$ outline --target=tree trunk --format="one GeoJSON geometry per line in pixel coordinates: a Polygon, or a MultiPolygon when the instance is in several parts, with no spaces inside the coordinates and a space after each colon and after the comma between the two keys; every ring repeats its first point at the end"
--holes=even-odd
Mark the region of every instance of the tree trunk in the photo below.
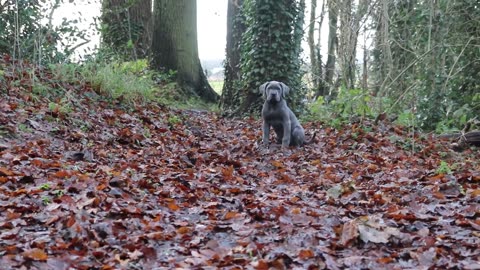
{"type": "Polygon", "coordinates": [[[340,35],[338,48],[339,62],[339,66],[341,71],[341,75],[343,86],[347,89],[354,89],[354,71],[355,65],[354,61],[355,57],[354,55],[356,46],[356,40],[352,40],[353,33],[355,30],[352,7],[352,0],[341,0],[340,19],[340,35]]]}
{"type": "Polygon", "coordinates": [[[241,78],[240,61],[240,46],[242,34],[245,30],[244,18],[241,13],[243,2],[243,0],[228,0],[227,21],[226,57],[224,68],[225,66],[224,72],[225,76],[220,103],[220,106],[224,114],[228,115],[232,113],[229,109],[240,102],[238,92],[240,91],[239,82],[241,78]]]}
{"type": "Polygon", "coordinates": [[[138,31],[142,34],[133,39],[134,42],[133,47],[135,51],[136,57],[141,59],[150,57],[150,50],[152,39],[153,26],[152,5],[152,0],[138,0],[130,7],[129,12],[130,18],[133,23],[133,25],[139,27],[138,31]]]}
{"type": "Polygon", "coordinates": [[[395,74],[392,53],[390,45],[391,40],[390,35],[390,18],[388,12],[390,1],[381,1],[378,8],[378,19],[375,40],[375,46],[376,54],[375,56],[380,76],[377,76],[376,82],[376,86],[374,90],[375,95],[385,95],[387,90],[385,88],[392,80],[395,74]]]}
{"type": "Polygon", "coordinates": [[[323,73],[320,47],[321,45],[321,30],[323,23],[325,11],[325,0],[322,0],[322,6],[320,16],[319,14],[320,19],[318,23],[318,35],[317,44],[315,44],[315,34],[316,16],[317,0],[311,0],[311,10],[309,26],[308,37],[308,42],[310,54],[311,73],[312,83],[312,88],[315,93],[318,93],[324,85],[323,81],[324,77],[323,73]]]}
{"type": "Polygon", "coordinates": [[[102,35],[102,45],[115,52],[120,54],[127,60],[135,60],[141,58],[148,58],[150,51],[152,33],[152,14],[151,10],[152,0],[137,0],[133,1],[127,0],[104,0],[102,3],[102,22],[105,26],[101,33],[102,35]]]}
{"type": "Polygon", "coordinates": [[[218,95],[210,86],[204,73],[198,56],[196,2],[195,0],[156,0],[154,5],[154,27],[152,47],[152,52],[153,56],[152,63],[153,67],[160,71],[167,71],[172,70],[176,71],[176,80],[182,88],[188,94],[195,94],[204,100],[210,102],[216,102],[218,99],[218,95]]]}
{"type": "Polygon", "coordinates": [[[354,5],[352,0],[342,0],[342,7],[340,11],[341,16],[340,38],[338,50],[338,54],[340,57],[340,66],[342,73],[343,84],[347,89],[351,89],[355,88],[356,74],[356,49],[358,42],[358,38],[360,31],[360,24],[368,10],[368,4],[366,0],[360,0],[355,11],[354,10],[354,5]]]}
{"type": "Polygon", "coordinates": [[[317,92],[316,97],[329,95],[332,87],[335,68],[336,57],[337,37],[337,26],[338,10],[338,6],[337,1],[333,0],[328,0],[328,9],[329,25],[328,46],[328,50],[327,48],[328,53],[326,65],[325,70],[325,80],[324,78],[325,85],[317,92]]]}
{"type": "Polygon", "coordinates": [[[298,6],[299,10],[295,19],[294,18],[293,28],[294,46],[295,44],[294,50],[296,55],[299,57],[302,52],[302,44],[304,32],[305,16],[305,0],[299,0],[298,2],[298,6]],[[300,37],[301,38],[296,38],[296,37],[300,37]]]}
{"type": "Polygon", "coordinates": [[[307,42],[308,40],[310,63],[311,68],[310,70],[312,82],[313,90],[314,88],[316,92],[317,91],[319,84],[319,75],[321,75],[317,73],[317,60],[316,53],[315,38],[314,36],[315,32],[316,10],[317,4],[317,0],[311,0],[310,15],[310,19],[309,24],[307,42]]]}
{"type": "MultiPolygon", "coordinates": [[[[365,92],[368,88],[368,56],[367,41],[367,37],[364,38],[363,51],[363,59],[362,78],[362,88],[365,92]]],[[[366,25],[364,28],[364,33],[366,33],[366,25]]]]}
{"type": "Polygon", "coordinates": [[[224,92],[222,108],[223,112],[227,116],[242,116],[254,114],[258,114],[261,109],[263,100],[257,88],[266,81],[273,80],[281,81],[289,85],[292,90],[288,96],[290,109],[295,110],[301,108],[301,101],[304,97],[305,92],[301,84],[301,73],[299,57],[301,40],[303,35],[304,9],[305,0],[284,0],[280,1],[260,0],[244,0],[241,11],[244,18],[245,28],[241,30],[241,42],[234,48],[240,51],[240,62],[241,78],[235,86],[235,91],[224,92]]]}

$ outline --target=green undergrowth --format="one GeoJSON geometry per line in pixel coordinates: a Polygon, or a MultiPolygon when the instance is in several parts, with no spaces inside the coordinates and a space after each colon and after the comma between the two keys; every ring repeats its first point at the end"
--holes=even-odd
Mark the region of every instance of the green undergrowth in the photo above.
{"type": "MultiPolygon", "coordinates": [[[[152,102],[175,108],[192,108],[211,109],[212,105],[202,102],[198,97],[185,95],[178,85],[173,79],[175,72],[162,73],[149,69],[147,60],[138,60],[140,61],[124,62],[100,63],[93,61],[80,64],[58,64],[49,66],[56,80],[66,82],[75,85],[88,85],[99,95],[109,100],[121,103],[126,106],[139,105],[152,102]]],[[[51,90],[44,86],[44,89],[38,94],[45,95],[51,90]]]]}
{"type": "Polygon", "coordinates": [[[50,110],[65,115],[72,111],[77,94],[82,93],[88,96],[90,100],[106,102],[125,108],[132,108],[150,103],[153,103],[177,109],[193,109],[213,111],[218,110],[217,105],[204,102],[198,97],[192,94],[186,94],[174,80],[175,72],[171,71],[162,73],[149,69],[147,60],[138,60],[140,61],[122,62],[114,61],[110,63],[103,61],[88,61],[81,63],[73,63],[51,64],[43,66],[25,62],[21,65],[10,63],[6,61],[0,61],[0,94],[9,95],[12,89],[24,89],[29,99],[35,102],[46,102],[50,110]]]}
{"type": "Polygon", "coordinates": [[[216,93],[220,95],[222,94],[222,90],[224,82],[223,80],[209,80],[209,83],[210,85],[216,93]]]}
{"type": "Polygon", "coordinates": [[[386,106],[390,102],[387,99],[375,98],[369,95],[365,91],[358,89],[342,90],[335,99],[329,99],[321,96],[314,102],[309,105],[309,112],[304,118],[308,121],[320,121],[331,127],[339,128],[345,124],[350,123],[354,119],[374,119],[377,115],[381,113],[381,108],[386,106]]]}
{"type": "Polygon", "coordinates": [[[433,128],[424,129],[426,120],[415,106],[401,106],[396,102],[386,97],[381,97],[373,96],[367,91],[359,89],[341,89],[335,99],[328,100],[328,98],[320,97],[315,101],[309,105],[309,113],[302,117],[304,121],[319,121],[324,123],[328,126],[338,128],[353,121],[372,120],[378,119],[383,120],[382,117],[400,126],[408,127],[424,131],[433,131],[437,133],[447,133],[461,130],[469,120],[473,118],[472,109],[468,104],[458,109],[444,112],[441,120],[436,123],[433,128]]]}

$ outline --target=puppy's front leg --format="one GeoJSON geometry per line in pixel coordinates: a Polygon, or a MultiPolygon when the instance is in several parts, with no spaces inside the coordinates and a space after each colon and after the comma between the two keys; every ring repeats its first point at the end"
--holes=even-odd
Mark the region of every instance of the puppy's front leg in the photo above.
{"type": "Polygon", "coordinates": [[[263,139],[263,144],[266,146],[268,146],[269,142],[269,137],[270,125],[265,121],[264,120],[262,127],[263,132],[263,136],[262,141],[263,139]]]}
{"type": "Polygon", "coordinates": [[[282,147],[285,148],[289,146],[290,145],[291,137],[291,124],[290,120],[286,120],[283,124],[283,132],[282,147]]]}

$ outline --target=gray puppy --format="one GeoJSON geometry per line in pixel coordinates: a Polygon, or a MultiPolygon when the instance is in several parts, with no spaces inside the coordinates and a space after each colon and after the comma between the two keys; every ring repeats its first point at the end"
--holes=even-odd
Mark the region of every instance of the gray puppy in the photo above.
{"type": "Polygon", "coordinates": [[[304,144],[305,140],[305,133],[303,128],[294,114],[287,105],[285,100],[285,96],[290,90],[288,86],[281,82],[275,81],[271,81],[263,84],[259,88],[262,93],[265,100],[262,111],[263,127],[263,145],[269,145],[269,136],[270,128],[272,126],[277,136],[277,143],[281,143],[282,147],[295,146],[300,146],[304,144]]]}

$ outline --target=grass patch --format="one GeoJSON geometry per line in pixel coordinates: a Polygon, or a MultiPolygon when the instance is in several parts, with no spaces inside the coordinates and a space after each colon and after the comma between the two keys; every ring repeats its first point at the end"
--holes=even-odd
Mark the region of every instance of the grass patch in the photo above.
{"type": "MultiPolygon", "coordinates": [[[[175,75],[174,71],[162,73],[150,69],[146,60],[140,60],[131,62],[116,62],[108,63],[96,61],[88,61],[81,64],[72,63],[56,64],[49,65],[45,72],[39,73],[35,72],[36,67],[31,67],[22,73],[29,75],[29,80],[20,80],[13,82],[18,87],[30,88],[33,99],[39,101],[46,98],[51,111],[67,114],[72,110],[69,103],[72,97],[67,88],[71,89],[70,85],[74,85],[76,90],[82,88],[91,89],[103,99],[120,103],[125,106],[141,105],[152,102],[180,109],[217,110],[215,104],[206,103],[194,94],[186,94],[173,79],[175,75]]],[[[220,93],[224,81],[214,81],[213,85],[220,93]]],[[[2,82],[2,76],[0,76],[0,86],[2,82]]]]}
{"type": "Polygon", "coordinates": [[[172,77],[170,73],[163,74],[149,69],[147,60],[137,60],[139,61],[127,62],[101,63],[92,61],[80,65],[76,64],[64,64],[52,66],[57,80],[62,80],[74,84],[88,83],[100,95],[112,100],[120,100],[127,105],[142,104],[149,102],[160,103],[166,105],[171,105],[182,101],[182,97],[181,92],[176,83],[172,82],[172,77]]]}
{"type": "Polygon", "coordinates": [[[155,98],[155,93],[158,89],[148,72],[142,74],[138,72],[138,67],[130,69],[126,68],[125,67],[124,63],[100,64],[102,65],[92,64],[87,64],[82,67],[80,72],[85,80],[91,83],[93,88],[98,90],[102,95],[116,99],[120,99],[124,100],[128,103],[143,103],[149,101],[153,101],[155,98]]]}
{"type": "Polygon", "coordinates": [[[209,82],[209,83],[215,92],[219,94],[220,95],[221,95],[224,82],[223,80],[212,80],[210,81],[209,82]]]}

